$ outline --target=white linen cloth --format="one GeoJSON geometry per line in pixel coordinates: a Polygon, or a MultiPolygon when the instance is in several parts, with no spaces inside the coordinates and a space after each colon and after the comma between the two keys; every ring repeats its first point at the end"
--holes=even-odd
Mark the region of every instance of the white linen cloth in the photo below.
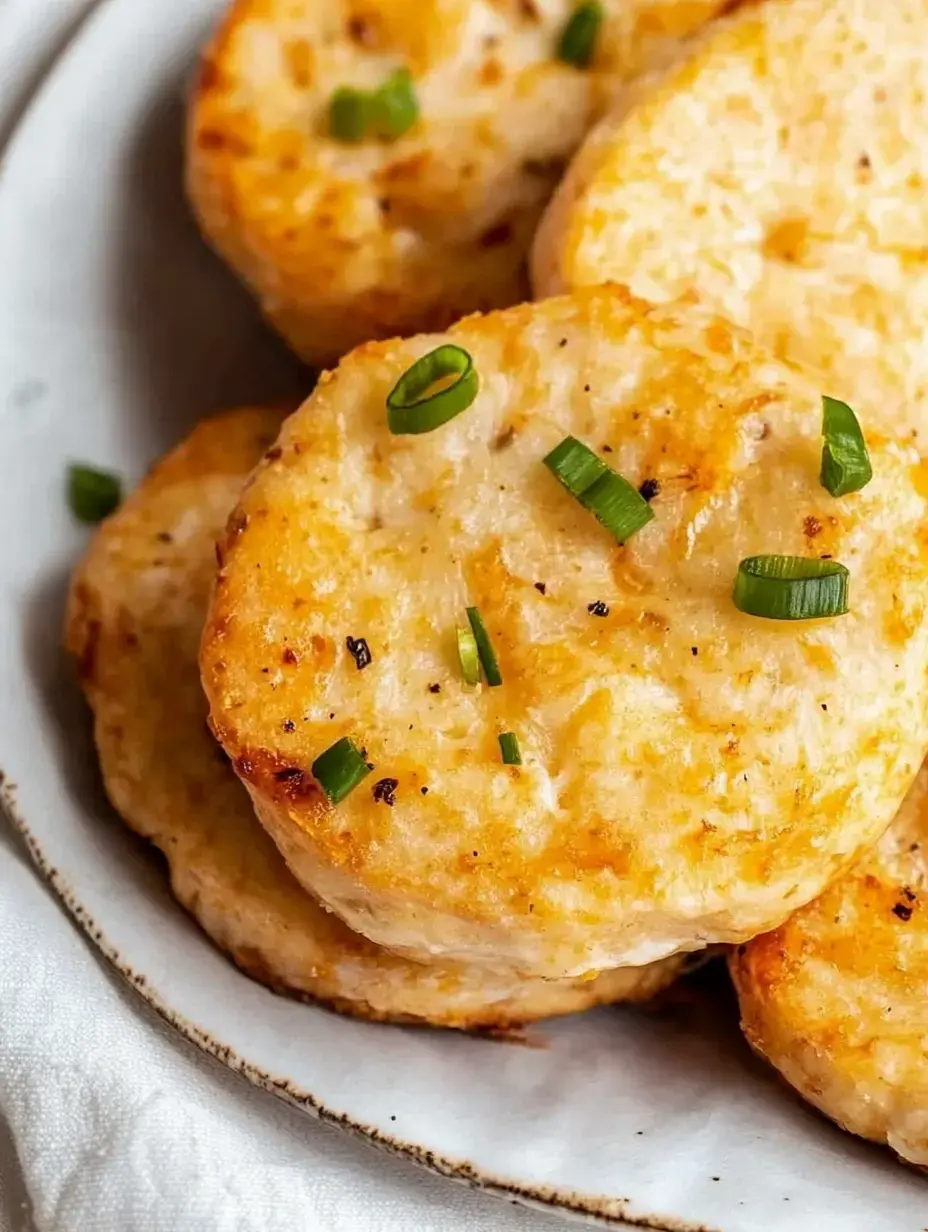
{"type": "MultiPolygon", "coordinates": [[[[565,1225],[558,1217],[530,1212],[433,1176],[310,1119],[251,1087],[174,1035],[92,950],[33,870],[7,821],[0,815],[0,1232],[473,1232],[556,1232],[565,1225]]],[[[0,0],[0,137],[6,138],[36,82],[94,0],[0,0]]]]}

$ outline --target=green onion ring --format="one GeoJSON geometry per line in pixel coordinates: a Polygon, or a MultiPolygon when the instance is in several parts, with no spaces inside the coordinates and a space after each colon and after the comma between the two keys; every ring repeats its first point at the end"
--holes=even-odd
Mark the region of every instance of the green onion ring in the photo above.
{"type": "Polygon", "coordinates": [[[467,607],[467,615],[476,643],[482,667],[488,686],[495,687],[502,685],[502,678],[496,656],[487,630],[479,610],[475,607],[467,607]]]}
{"type": "Polygon", "coordinates": [[[853,410],[845,403],[823,395],[823,443],[820,478],[821,485],[835,498],[861,490],[872,479],[872,469],[866,443],[858,420],[853,410]]]}
{"type": "Polygon", "coordinates": [[[355,144],[372,135],[388,141],[394,141],[410,129],[419,116],[419,104],[411,76],[407,68],[400,68],[391,73],[376,90],[370,91],[342,85],[332,95],[329,106],[329,133],[336,141],[355,144]]]}
{"type": "Polygon", "coordinates": [[[337,805],[351,793],[371,772],[371,768],[350,738],[343,737],[317,757],[312,764],[311,770],[331,804],[337,805]]]}
{"type": "Polygon", "coordinates": [[[498,739],[503,763],[507,765],[522,765],[522,759],[517,736],[512,732],[507,732],[499,735],[498,739]]]}
{"type": "Polygon", "coordinates": [[[472,404],[478,392],[479,380],[471,355],[461,347],[445,343],[421,357],[399,378],[387,398],[389,431],[397,435],[430,433],[452,419],[472,404]],[[430,394],[430,387],[450,376],[457,376],[453,382],[430,394]]]}
{"type": "Polygon", "coordinates": [[[588,67],[593,58],[598,31],[604,17],[603,5],[595,0],[579,4],[564,27],[558,46],[557,55],[560,60],[580,68],[588,67]]]}
{"type": "Polygon", "coordinates": [[[367,92],[343,85],[335,91],[329,104],[329,131],[331,136],[338,141],[345,143],[360,143],[366,135],[371,122],[372,110],[372,96],[367,92]]]}
{"type": "Polygon", "coordinates": [[[480,672],[480,661],[477,643],[471,628],[458,627],[456,631],[458,655],[464,681],[470,685],[475,685],[479,682],[480,672]]]}
{"type": "Polygon", "coordinates": [[[791,556],[761,555],[743,559],[739,565],[733,593],[734,604],[741,612],[758,617],[777,620],[797,620],[820,619],[845,614],[848,610],[848,568],[835,561],[791,556]]]}
{"type": "Polygon", "coordinates": [[[404,134],[415,122],[419,115],[419,104],[408,68],[401,68],[394,71],[373,94],[371,100],[373,123],[379,135],[388,140],[395,140],[404,134]]]}
{"type": "Polygon", "coordinates": [[[623,544],[655,516],[652,508],[635,487],[613,470],[585,445],[574,437],[568,436],[543,459],[544,464],[577,501],[586,509],[623,544]]]}
{"type": "Polygon", "coordinates": [[[83,464],[71,463],[67,471],[67,497],[69,506],[76,519],[87,524],[98,524],[118,507],[122,493],[121,481],[117,475],[83,464]]]}

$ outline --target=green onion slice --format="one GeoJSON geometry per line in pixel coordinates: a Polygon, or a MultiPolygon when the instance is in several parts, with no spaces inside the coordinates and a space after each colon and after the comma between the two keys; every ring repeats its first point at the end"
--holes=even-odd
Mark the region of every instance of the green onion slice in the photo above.
{"type": "Polygon", "coordinates": [[[420,358],[401,376],[387,397],[388,425],[391,432],[398,435],[428,433],[441,426],[466,409],[475,399],[479,386],[479,379],[470,354],[460,346],[444,344],[420,358]]]}
{"type": "Polygon", "coordinates": [[[467,627],[457,627],[457,642],[458,654],[463,677],[466,683],[470,685],[475,685],[479,682],[480,672],[480,662],[477,643],[471,628],[467,627]]]}
{"type": "Polygon", "coordinates": [[[763,555],[746,558],[740,562],[734,588],[733,601],[739,610],[753,616],[778,620],[795,620],[818,619],[845,614],[848,610],[848,568],[835,561],[792,556],[763,555]]]}
{"type": "Polygon", "coordinates": [[[838,497],[861,490],[872,479],[872,469],[865,440],[855,413],[846,403],[823,396],[823,444],[820,482],[832,496],[838,497]]]}
{"type": "Polygon", "coordinates": [[[522,765],[522,759],[517,737],[514,732],[506,732],[499,735],[499,742],[503,763],[509,765],[522,765]]]}
{"type": "Polygon", "coordinates": [[[419,115],[419,105],[409,70],[400,68],[389,75],[372,97],[373,123],[379,135],[389,140],[394,140],[403,135],[415,122],[419,115]]]}
{"type": "Polygon", "coordinates": [[[117,508],[121,499],[121,481],[115,474],[86,465],[76,463],[69,465],[67,473],[67,494],[69,507],[79,521],[89,524],[99,523],[117,508]]]}
{"type": "Polygon", "coordinates": [[[400,68],[391,73],[375,91],[368,91],[346,86],[339,87],[332,96],[329,107],[329,133],[336,140],[347,143],[357,143],[372,135],[391,141],[400,137],[414,124],[419,114],[419,105],[410,73],[406,68],[400,68]]]}
{"type": "Polygon", "coordinates": [[[370,773],[371,769],[351,739],[347,737],[343,737],[316,758],[311,767],[312,773],[319,783],[330,802],[335,806],[346,798],[370,773]]]}
{"type": "Polygon", "coordinates": [[[623,543],[655,517],[650,505],[642,497],[636,488],[609,467],[585,445],[574,437],[568,436],[544,458],[544,463],[567,490],[613,534],[619,543],[623,543]]]}
{"type": "Polygon", "coordinates": [[[493,687],[502,685],[502,678],[496,656],[492,646],[488,632],[479,611],[476,607],[467,607],[467,615],[477,647],[480,660],[488,685],[493,687]]]}
{"type": "Polygon", "coordinates": [[[591,0],[578,5],[564,27],[558,46],[557,55],[561,61],[583,68],[589,65],[593,57],[597,35],[604,16],[603,6],[595,0],[591,0]]]}
{"type": "Polygon", "coordinates": [[[343,86],[338,88],[332,96],[329,109],[329,130],[332,137],[343,143],[357,143],[363,140],[370,126],[372,117],[372,95],[365,91],[343,86]]]}

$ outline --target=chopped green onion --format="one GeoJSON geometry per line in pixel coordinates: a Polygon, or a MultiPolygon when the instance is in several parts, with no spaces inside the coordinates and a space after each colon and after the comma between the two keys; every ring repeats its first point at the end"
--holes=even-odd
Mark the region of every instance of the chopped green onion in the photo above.
{"type": "Polygon", "coordinates": [[[593,57],[597,35],[604,16],[603,6],[595,0],[591,0],[578,5],[566,24],[559,42],[557,54],[561,61],[583,68],[589,65],[593,57]]]}
{"type": "Polygon", "coordinates": [[[471,628],[457,627],[457,642],[458,654],[464,680],[468,685],[475,685],[479,682],[480,670],[480,662],[477,643],[471,628]]]}
{"type": "Polygon", "coordinates": [[[502,685],[502,678],[496,656],[492,646],[488,632],[479,611],[476,607],[467,607],[467,615],[476,643],[480,660],[488,685],[493,687],[502,685]]]}
{"type": "Polygon", "coordinates": [[[410,74],[406,68],[400,68],[392,73],[372,96],[373,121],[379,135],[390,140],[394,140],[403,135],[415,122],[419,114],[419,105],[410,74]]]}
{"type": "Polygon", "coordinates": [[[499,735],[499,742],[503,763],[509,765],[522,765],[522,760],[518,740],[515,734],[511,732],[506,732],[499,735]]]}
{"type": "Polygon", "coordinates": [[[121,481],[115,474],[97,469],[87,465],[74,463],[69,465],[67,473],[67,492],[69,507],[79,521],[90,524],[99,523],[117,508],[121,499],[121,481]]]}
{"type": "Polygon", "coordinates": [[[351,793],[363,780],[371,772],[371,768],[350,738],[343,737],[316,758],[311,767],[312,773],[319,783],[330,802],[334,805],[339,803],[351,793]]]}
{"type": "Polygon", "coordinates": [[[372,109],[372,95],[368,92],[344,86],[338,88],[332,96],[329,109],[329,130],[332,137],[343,143],[357,143],[363,140],[371,123],[372,109]]]}
{"type": "Polygon", "coordinates": [[[855,413],[847,404],[824,395],[823,400],[823,441],[820,482],[832,496],[839,497],[862,489],[872,479],[872,469],[865,440],[855,413]]]}
{"type": "Polygon", "coordinates": [[[371,134],[391,141],[403,135],[415,122],[419,114],[419,105],[411,77],[408,69],[400,68],[391,73],[376,91],[368,91],[346,86],[339,87],[332,96],[329,107],[329,130],[332,137],[344,143],[358,143],[371,134]]]}
{"type": "Polygon", "coordinates": [[[387,398],[388,425],[391,432],[398,435],[427,433],[443,425],[470,406],[478,393],[479,381],[470,353],[454,344],[445,344],[421,357],[399,378],[387,398]]]}
{"type": "Polygon", "coordinates": [[[734,604],[741,611],[754,616],[778,620],[795,620],[818,619],[845,614],[848,610],[848,568],[835,561],[792,556],[763,555],[746,558],[740,562],[733,595],[734,604]]]}
{"type": "Polygon", "coordinates": [[[635,487],[610,468],[585,445],[572,436],[568,436],[544,458],[544,464],[580,504],[590,512],[622,543],[653,519],[654,512],[635,487]]]}

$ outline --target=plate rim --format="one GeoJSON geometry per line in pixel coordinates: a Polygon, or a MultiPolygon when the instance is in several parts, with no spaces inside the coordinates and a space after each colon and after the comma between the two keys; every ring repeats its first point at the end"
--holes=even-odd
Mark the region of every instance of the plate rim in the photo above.
{"type": "MultiPolygon", "coordinates": [[[[18,806],[15,785],[0,766],[0,811],[19,837],[34,869],[84,936],[117,974],[174,1032],[240,1078],[316,1120],[336,1128],[383,1151],[417,1165],[436,1175],[523,1206],[589,1221],[612,1228],[651,1232],[723,1232],[716,1228],[665,1215],[630,1215],[617,1209],[626,1204],[623,1199],[591,1195],[549,1186],[532,1186],[484,1171],[466,1160],[456,1160],[416,1144],[398,1139],[329,1105],[311,1092],[260,1068],[198,1024],[170,1006],[142,973],[135,972],[102,930],[63,875],[49,859],[18,806]]],[[[199,924],[174,899],[172,906],[192,920],[201,933],[199,924]]],[[[321,1006],[329,1013],[337,1013],[329,1006],[321,1006]]]]}

